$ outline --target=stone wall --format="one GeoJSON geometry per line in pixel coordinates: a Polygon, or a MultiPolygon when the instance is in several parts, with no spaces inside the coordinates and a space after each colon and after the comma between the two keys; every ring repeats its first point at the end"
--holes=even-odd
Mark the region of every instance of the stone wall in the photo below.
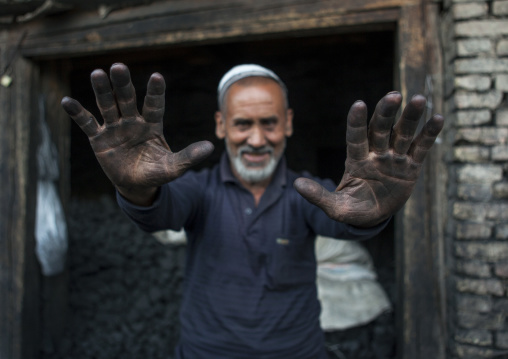
{"type": "Polygon", "coordinates": [[[450,358],[477,358],[506,357],[508,350],[508,299],[507,295],[508,269],[508,106],[505,99],[508,88],[508,1],[482,1],[450,0],[444,2],[442,24],[445,66],[444,70],[448,125],[446,141],[449,149],[446,159],[449,170],[449,207],[450,219],[447,231],[447,241],[449,245],[449,300],[450,358]]]}

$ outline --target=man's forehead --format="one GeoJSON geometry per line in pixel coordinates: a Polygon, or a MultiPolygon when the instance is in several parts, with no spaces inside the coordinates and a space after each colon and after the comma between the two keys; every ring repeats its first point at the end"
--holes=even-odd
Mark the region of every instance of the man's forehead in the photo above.
{"type": "Polygon", "coordinates": [[[271,78],[255,76],[250,76],[241,79],[232,84],[231,84],[230,88],[235,87],[261,86],[269,84],[273,84],[274,85],[278,88],[282,90],[280,84],[275,80],[271,78]]]}
{"type": "Polygon", "coordinates": [[[270,79],[262,78],[247,78],[249,79],[244,79],[232,85],[229,89],[224,100],[226,107],[230,110],[234,108],[238,109],[241,108],[265,108],[265,110],[272,109],[278,109],[283,110],[285,107],[284,96],[282,90],[278,84],[270,79]]]}

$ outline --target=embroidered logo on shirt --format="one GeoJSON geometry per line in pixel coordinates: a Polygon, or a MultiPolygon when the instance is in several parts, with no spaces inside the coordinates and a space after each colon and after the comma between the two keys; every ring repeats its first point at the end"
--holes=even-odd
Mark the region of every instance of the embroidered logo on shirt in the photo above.
{"type": "Polygon", "coordinates": [[[289,245],[290,241],[289,239],[277,238],[276,241],[278,244],[283,245],[289,245]]]}

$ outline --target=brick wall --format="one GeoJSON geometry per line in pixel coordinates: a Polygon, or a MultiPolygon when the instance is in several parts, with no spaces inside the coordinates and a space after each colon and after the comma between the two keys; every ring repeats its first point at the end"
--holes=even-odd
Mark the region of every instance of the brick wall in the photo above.
{"type": "Polygon", "coordinates": [[[450,358],[487,358],[508,355],[508,233],[508,104],[505,99],[508,88],[508,1],[485,1],[451,0],[444,2],[442,18],[442,37],[444,49],[444,70],[447,117],[450,122],[447,133],[448,152],[446,159],[449,171],[449,187],[450,219],[447,236],[450,252],[449,280],[450,358]]]}

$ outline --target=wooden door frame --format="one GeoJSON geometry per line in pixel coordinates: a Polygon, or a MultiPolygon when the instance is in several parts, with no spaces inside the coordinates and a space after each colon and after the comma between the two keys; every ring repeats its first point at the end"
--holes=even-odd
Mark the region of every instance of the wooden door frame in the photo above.
{"type": "MultiPolygon", "coordinates": [[[[414,93],[425,93],[425,84],[432,80],[434,92],[428,94],[437,110],[441,110],[442,98],[440,89],[441,67],[437,24],[439,2],[423,0],[256,0],[192,0],[188,1],[161,1],[145,6],[120,10],[101,18],[94,12],[69,13],[32,22],[9,30],[5,38],[11,39],[24,33],[24,39],[19,49],[14,49],[13,41],[0,41],[0,49],[20,51],[12,67],[17,69],[16,82],[11,89],[0,90],[0,102],[12,99],[13,91],[24,92],[28,83],[38,83],[40,92],[49,84],[57,86],[55,91],[61,95],[67,85],[62,79],[66,75],[57,69],[44,78],[38,70],[39,61],[58,59],[65,63],[74,57],[118,51],[128,51],[181,44],[194,45],[261,38],[374,30],[389,27],[395,28],[397,47],[396,82],[405,100],[414,93]]],[[[436,173],[441,158],[438,145],[430,157],[412,196],[396,217],[397,276],[398,290],[398,356],[405,359],[430,358],[445,358],[446,338],[446,292],[443,286],[443,217],[433,214],[442,206],[437,198],[435,188],[442,185],[436,173]]],[[[29,158],[21,157],[21,170],[9,168],[9,175],[17,181],[23,180],[23,186],[6,195],[8,200],[17,200],[14,195],[22,196],[22,208],[13,214],[17,227],[26,229],[15,233],[10,229],[1,227],[5,248],[21,247],[14,252],[20,259],[16,263],[0,255],[0,265],[9,269],[7,276],[2,276],[0,298],[0,359],[35,358],[34,354],[21,353],[20,344],[40,340],[40,324],[27,331],[25,327],[28,313],[33,313],[41,305],[34,299],[27,301],[27,293],[39,291],[41,286],[39,281],[32,282],[26,278],[27,271],[34,269],[34,261],[30,252],[34,247],[33,232],[34,200],[24,198],[32,195],[36,180],[28,174],[33,172],[35,164],[29,158]],[[5,316],[5,308],[17,308],[20,317],[5,316]],[[9,292],[14,287],[20,291],[9,292]]],[[[37,138],[30,130],[34,125],[33,117],[37,112],[32,106],[36,94],[32,91],[30,95],[21,96],[11,114],[27,127],[25,135],[33,139],[37,138]],[[22,114],[25,108],[32,108],[31,112],[22,114]]],[[[55,119],[54,129],[60,128],[57,121],[68,121],[54,100],[48,107],[51,117],[55,119]]],[[[69,153],[68,143],[62,140],[59,144],[61,153],[69,153]]],[[[29,142],[22,136],[15,145],[29,147],[29,142]]],[[[0,114],[0,125],[4,127],[12,122],[0,114]]],[[[0,153],[2,162],[13,153],[0,153]]]]}

